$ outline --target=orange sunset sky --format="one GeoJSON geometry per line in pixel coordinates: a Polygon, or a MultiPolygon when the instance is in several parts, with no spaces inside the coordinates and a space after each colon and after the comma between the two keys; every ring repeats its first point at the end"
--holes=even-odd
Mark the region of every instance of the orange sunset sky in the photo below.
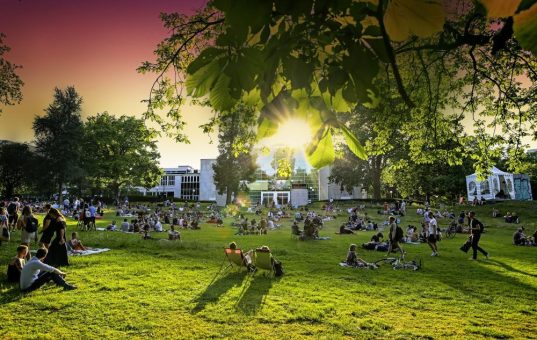
{"type": "MultiPolygon", "coordinates": [[[[24,82],[22,103],[14,106],[3,106],[0,118],[0,138],[22,142],[31,142],[33,138],[32,123],[36,115],[44,115],[44,110],[51,101],[54,87],[74,86],[83,99],[83,117],[106,111],[116,115],[140,115],[144,110],[144,104],[139,101],[147,98],[154,75],[140,75],[135,71],[142,61],[154,59],[153,52],[158,42],[167,36],[168,32],[163,28],[159,16],[160,12],[176,12],[189,13],[203,5],[204,0],[113,0],[0,0],[0,32],[7,34],[6,43],[13,49],[7,55],[7,60],[24,67],[17,72],[24,82]]],[[[161,166],[170,167],[187,164],[199,169],[199,158],[213,158],[217,156],[216,139],[214,144],[209,144],[210,138],[202,133],[198,126],[206,121],[210,114],[209,109],[198,107],[185,107],[183,112],[188,123],[187,132],[193,144],[178,144],[167,138],[160,138],[161,166]]]]}

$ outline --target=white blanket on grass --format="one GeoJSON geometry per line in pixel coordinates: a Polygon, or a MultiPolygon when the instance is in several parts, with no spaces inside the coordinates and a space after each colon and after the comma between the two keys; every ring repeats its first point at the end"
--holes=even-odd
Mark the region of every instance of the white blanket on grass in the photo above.
{"type": "Polygon", "coordinates": [[[67,253],[71,256],[83,256],[96,254],[108,251],[111,249],[107,248],[92,248],[94,249],[89,249],[84,251],[78,250],[72,250],[67,253]]]}

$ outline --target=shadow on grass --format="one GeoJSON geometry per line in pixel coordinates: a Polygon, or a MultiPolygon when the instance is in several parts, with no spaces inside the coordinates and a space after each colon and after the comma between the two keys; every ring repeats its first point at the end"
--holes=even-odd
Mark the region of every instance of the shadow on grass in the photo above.
{"type": "Polygon", "coordinates": [[[262,276],[257,276],[251,280],[249,285],[243,290],[240,295],[235,308],[239,311],[247,315],[253,315],[257,313],[262,307],[264,303],[266,296],[272,286],[274,280],[277,280],[277,278],[266,277],[262,276]]]}
{"type": "Polygon", "coordinates": [[[497,260],[488,260],[487,263],[495,264],[496,265],[506,270],[511,272],[525,275],[537,278],[537,275],[535,274],[529,273],[515,268],[503,262],[501,262],[497,260]]]}
{"type": "Polygon", "coordinates": [[[191,311],[191,313],[197,313],[203,310],[208,303],[215,302],[224,294],[233,287],[241,285],[244,279],[247,275],[246,272],[236,272],[216,278],[221,275],[221,272],[219,271],[207,287],[204,292],[195,299],[196,305],[191,311]]]}
{"type": "Polygon", "coordinates": [[[20,290],[18,284],[8,284],[0,286],[0,290],[3,292],[0,295],[0,305],[8,304],[12,302],[16,302],[22,298],[23,294],[20,290]]]}

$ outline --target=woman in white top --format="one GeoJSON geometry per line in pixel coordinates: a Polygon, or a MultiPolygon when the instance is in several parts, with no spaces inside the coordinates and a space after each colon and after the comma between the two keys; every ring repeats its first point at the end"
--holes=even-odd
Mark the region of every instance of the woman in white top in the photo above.
{"type": "Polygon", "coordinates": [[[430,212],[429,215],[430,219],[428,223],[428,233],[427,242],[431,248],[432,252],[431,256],[438,256],[437,243],[436,245],[438,238],[438,233],[439,233],[437,221],[434,217],[432,212],[430,212]]]}

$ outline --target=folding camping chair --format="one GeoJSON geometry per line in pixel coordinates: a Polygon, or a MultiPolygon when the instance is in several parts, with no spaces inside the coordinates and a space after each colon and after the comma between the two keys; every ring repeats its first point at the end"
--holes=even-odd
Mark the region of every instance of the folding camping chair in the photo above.
{"type": "Polygon", "coordinates": [[[243,268],[248,269],[246,259],[241,249],[235,249],[225,248],[224,251],[225,251],[225,255],[229,263],[229,265],[224,269],[227,269],[231,267],[237,267],[238,270],[241,270],[243,268]]]}
{"type": "Polygon", "coordinates": [[[270,272],[270,276],[275,274],[274,261],[273,257],[270,251],[265,251],[258,249],[256,249],[255,256],[255,265],[257,269],[262,269],[266,271],[270,272]]]}

